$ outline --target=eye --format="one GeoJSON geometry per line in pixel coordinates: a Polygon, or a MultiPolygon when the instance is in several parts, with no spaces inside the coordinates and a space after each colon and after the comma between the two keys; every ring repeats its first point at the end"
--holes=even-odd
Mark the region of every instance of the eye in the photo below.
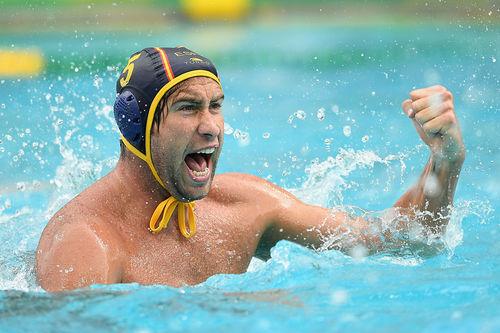
{"type": "Polygon", "coordinates": [[[213,103],[211,103],[210,106],[211,109],[216,110],[220,110],[222,106],[222,104],[217,102],[213,103]]]}
{"type": "Polygon", "coordinates": [[[195,105],[189,104],[185,105],[183,105],[178,108],[179,111],[189,111],[187,112],[195,111],[196,109],[195,105]]]}

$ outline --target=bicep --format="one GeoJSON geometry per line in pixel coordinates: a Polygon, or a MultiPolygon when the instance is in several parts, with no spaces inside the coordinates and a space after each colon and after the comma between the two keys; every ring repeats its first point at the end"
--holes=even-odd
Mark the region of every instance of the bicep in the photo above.
{"type": "Polygon", "coordinates": [[[369,252],[374,252],[380,243],[380,239],[377,235],[370,232],[369,222],[361,217],[354,217],[344,211],[336,209],[328,209],[323,207],[305,204],[296,198],[291,206],[279,209],[275,215],[275,219],[270,225],[263,238],[264,242],[271,244],[275,243],[281,239],[286,239],[314,249],[337,249],[345,252],[349,252],[355,247],[360,245],[366,247],[369,252]]]}
{"type": "Polygon", "coordinates": [[[37,278],[42,288],[48,291],[57,291],[80,288],[94,284],[119,282],[119,278],[116,265],[110,259],[110,247],[91,230],[87,227],[69,226],[55,231],[50,239],[42,239],[37,252],[37,278]]]}
{"type": "Polygon", "coordinates": [[[245,186],[238,187],[242,194],[251,193],[250,197],[245,200],[253,202],[254,207],[262,219],[258,224],[261,231],[261,235],[255,254],[258,258],[268,259],[270,249],[280,240],[289,240],[311,248],[320,249],[333,248],[348,252],[355,246],[363,244],[371,253],[380,245],[380,237],[370,232],[369,222],[363,218],[351,216],[344,211],[306,204],[284,189],[276,185],[254,176],[239,177],[244,180],[245,186]],[[246,191],[241,191],[242,187],[246,191]]]}

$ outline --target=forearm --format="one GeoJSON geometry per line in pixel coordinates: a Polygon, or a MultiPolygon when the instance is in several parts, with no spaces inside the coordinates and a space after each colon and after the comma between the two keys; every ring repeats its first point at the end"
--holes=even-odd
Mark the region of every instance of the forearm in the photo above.
{"type": "Polygon", "coordinates": [[[461,168],[464,160],[463,156],[453,159],[438,156],[434,153],[429,160],[421,176],[416,185],[411,188],[396,202],[394,206],[400,208],[401,212],[411,216],[412,218],[417,217],[419,222],[426,226],[431,231],[440,233],[449,221],[449,210],[453,203],[453,199],[461,168]]]}

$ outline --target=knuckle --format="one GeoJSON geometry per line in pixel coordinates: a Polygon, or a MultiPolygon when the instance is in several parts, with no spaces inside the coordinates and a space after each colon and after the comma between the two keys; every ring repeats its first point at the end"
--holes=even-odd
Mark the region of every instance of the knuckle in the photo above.
{"type": "Polygon", "coordinates": [[[456,116],[455,118],[454,114],[450,113],[448,114],[447,115],[447,123],[453,124],[456,123],[456,116]]]}
{"type": "Polygon", "coordinates": [[[445,90],[442,94],[444,100],[452,100],[453,98],[453,96],[451,92],[447,90],[445,90]]]}
{"type": "Polygon", "coordinates": [[[445,106],[446,110],[453,110],[454,106],[453,107],[453,102],[450,100],[449,100],[445,102],[445,106]]]}
{"type": "Polygon", "coordinates": [[[424,117],[422,113],[423,112],[419,112],[415,114],[415,119],[420,123],[422,123],[424,119],[424,117]]]}
{"type": "Polygon", "coordinates": [[[447,90],[444,86],[440,85],[435,85],[434,88],[439,91],[443,91],[443,92],[447,90]]]}
{"type": "Polygon", "coordinates": [[[439,123],[446,126],[449,125],[451,125],[455,123],[455,117],[450,113],[446,113],[442,115],[437,119],[439,119],[439,123]]]}

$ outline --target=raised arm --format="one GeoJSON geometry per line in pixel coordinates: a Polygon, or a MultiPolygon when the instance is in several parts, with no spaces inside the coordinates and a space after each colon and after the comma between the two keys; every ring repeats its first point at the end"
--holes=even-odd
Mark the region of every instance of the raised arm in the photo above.
{"type": "Polygon", "coordinates": [[[452,93],[442,86],[434,86],[427,88],[415,90],[410,93],[411,99],[404,100],[402,107],[404,111],[412,121],[421,139],[429,146],[431,153],[429,160],[416,185],[411,188],[396,202],[395,206],[400,207],[401,211],[416,218],[432,233],[442,233],[449,220],[449,211],[453,203],[453,198],[461,169],[465,156],[465,149],[462,139],[461,133],[454,110],[452,93]],[[422,212],[429,212],[423,215],[422,212]]]}
{"type": "Polygon", "coordinates": [[[348,252],[360,245],[371,252],[397,246],[398,242],[394,241],[395,233],[403,234],[408,232],[408,221],[420,222],[427,233],[442,233],[449,219],[449,211],[465,154],[465,150],[454,111],[452,94],[440,85],[433,87],[411,91],[410,99],[403,101],[403,110],[413,122],[418,133],[422,139],[431,148],[431,156],[417,184],[411,188],[398,200],[394,206],[403,219],[394,218],[388,221],[394,225],[379,226],[380,221],[369,221],[362,217],[356,217],[341,211],[333,211],[320,207],[304,204],[287,192],[276,187],[276,191],[281,193],[281,198],[276,201],[276,208],[271,216],[273,216],[261,240],[260,247],[262,254],[280,239],[288,239],[304,245],[317,248],[322,247],[335,248],[348,252]]]}

